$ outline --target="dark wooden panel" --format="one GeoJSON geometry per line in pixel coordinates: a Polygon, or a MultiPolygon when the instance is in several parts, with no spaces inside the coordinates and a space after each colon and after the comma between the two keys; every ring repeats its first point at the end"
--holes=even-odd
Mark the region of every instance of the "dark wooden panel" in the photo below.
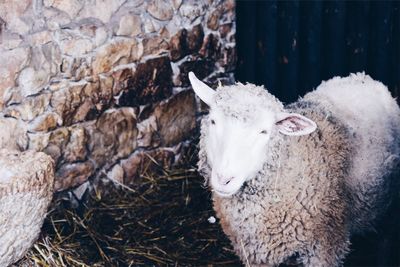
{"type": "Polygon", "coordinates": [[[238,62],[236,76],[239,81],[266,85],[269,91],[285,102],[292,101],[316,87],[321,81],[336,76],[346,76],[352,72],[364,71],[375,79],[382,81],[392,92],[394,96],[399,96],[400,80],[400,10],[400,2],[395,1],[237,1],[237,28],[238,62]]]}

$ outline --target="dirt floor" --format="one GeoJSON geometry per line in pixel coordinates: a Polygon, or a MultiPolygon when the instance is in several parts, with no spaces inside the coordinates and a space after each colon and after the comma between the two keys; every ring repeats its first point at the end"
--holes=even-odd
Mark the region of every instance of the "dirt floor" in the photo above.
{"type": "MultiPolygon", "coordinates": [[[[220,228],[218,221],[210,223],[208,219],[214,215],[211,204],[209,191],[204,187],[202,178],[196,173],[192,163],[170,171],[162,170],[156,175],[143,175],[140,182],[128,188],[116,187],[111,183],[102,183],[97,189],[86,195],[84,201],[73,201],[65,194],[57,195],[43,227],[43,234],[26,256],[16,266],[173,266],[243,266],[233,252],[229,242],[220,228]]],[[[399,266],[400,249],[399,222],[400,207],[396,204],[389,213],[382,229],[362,237],[355,238],[351,253],[346,262],[345,266],[399,266]]]]}

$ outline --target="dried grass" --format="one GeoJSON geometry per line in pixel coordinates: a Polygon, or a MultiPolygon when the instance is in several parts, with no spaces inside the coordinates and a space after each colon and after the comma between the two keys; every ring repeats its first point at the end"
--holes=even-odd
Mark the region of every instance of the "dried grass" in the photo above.
{"type": "Polygon", "coordinates": [[[209,192],[203,185],[203,179],[195,172],[195,168],[186,162],[186,166],[167,171],[160,169],[159,173],[149,172],[143,175],[140,182],[128,188],[119,186],[115,186],[111,183],[102,183],[86,196],[86,200],[75,204],[63,194],[57,196],[53,202],[52,209],[46,219],[39,239],[23,259],[15,265],[20,266],[55,266],[59,267],[68,266],[227,266],[240,266],[240,262],[233,252],[229,242],[224,235],[218,223],[210,224],[208,218],[215,215],[212,209],[209,192]]]}

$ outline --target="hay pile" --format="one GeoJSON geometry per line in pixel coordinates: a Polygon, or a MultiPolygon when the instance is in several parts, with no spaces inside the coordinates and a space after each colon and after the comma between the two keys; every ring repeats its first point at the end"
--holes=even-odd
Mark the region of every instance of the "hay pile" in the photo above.
{"type": "Polygon", "coordinates": [[[196,174],[193,167],[176,169],[171,171],[165,171],[157,176],[148,174],[142,176],[142,181],[129,189],[125,188],[117,188],[111,183],[101,185],[87,196],[87,200],[74,207],[69,199],[58,196],[53,204],[53,208],[47,218],[43,227],[43,234],[26,256],[16,266],[138,266],[142,265],[149,266],[195,266],[211,264],[217,266],[240,265],[239,260],[233,253],[230,245],[217,223],[211,224],[208,220],[214,213],[211,206],[209,192],[203,187],[203,179],[196,174]]]}

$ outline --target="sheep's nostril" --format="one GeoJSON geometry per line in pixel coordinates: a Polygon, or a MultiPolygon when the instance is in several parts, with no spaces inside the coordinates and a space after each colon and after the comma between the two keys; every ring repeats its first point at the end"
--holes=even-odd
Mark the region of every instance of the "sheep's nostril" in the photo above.
{"type": "Polygon", "coordinates": [[[233,177],[224,177],[221,175],[217,174],[218,180],[221,185],[228,185],[233,179],[233,177]]]}
{"type": "Polygon", "coordinates": [[[228,185],[233,179],[233,177],[229,177],[229,178],[222,179],[221,182],[223,185],[228,185]]]}

